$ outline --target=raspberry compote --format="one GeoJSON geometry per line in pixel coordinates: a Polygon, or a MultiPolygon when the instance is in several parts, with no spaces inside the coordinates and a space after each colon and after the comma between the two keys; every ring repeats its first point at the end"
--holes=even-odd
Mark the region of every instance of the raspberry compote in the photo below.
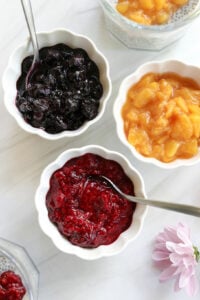
{"type": "Polygon", "coordinates": [[[26,57],[22,63],[22,72],[17,82],[17,90],[16,105],[18,109],[27,123],[36,128],[40,128],[51,134],[55,134],[67,130],[75,130],[81,127],[85,121],[92,120],[97,116],[101,97],[103,93],[103,88],[100,79],[99,70],[94,61],[90,59],[87,53],[84,49],[78,48],[73,49],[64,44],[58,44],[53,46],[43,48],[39,51],[40,63],[36,63],[30,73],[30,69],[32,64],[33,56],[26,57]]]}
{"type": "Polygon", "coordinates": [[[26,294],[26,290],[19,275],[18,275],[13,271],[9,270],[0,274],[0,300],[22,300],[25,294],[26,294]]]}
{"type": "Polygon", "coordinates": [[[116,162],[91,153],[88,153],[78,157],[73,158],[66,162],[63,167],[54,172],[50,180],[50,187],[46,197],[46,204],[48,211],[48,215],[51,221],[55,224],[62,235],[75,245],[86,248],[95,248],[101,245],[105,245],[110,244],[116,240],[120,234],[128,228],[132,222],[133,214],[136,205],[126,200],[113,190],[112,187],[102,180],[92,179],[88,176],[93,174],[105,176],[109,178],[124,192],[134,196],[134,187],[132,182],[127,176],[120,165],[116,162]]]}

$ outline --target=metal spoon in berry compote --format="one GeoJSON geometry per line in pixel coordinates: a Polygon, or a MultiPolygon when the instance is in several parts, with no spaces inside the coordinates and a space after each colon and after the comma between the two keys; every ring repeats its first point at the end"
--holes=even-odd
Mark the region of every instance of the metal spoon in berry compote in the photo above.
{"type": "Polygon", "coordinates": [[[29,80],[33,71],[34,67],[39,61],[39,50],[37,37],[36,33],[34,20],[31,3],[30,0],[21,0],[21,5],[22,3],[23,10],[28,28],[32,44],[33,48],[33,59],[32,64],[29,71],[28,72],[26,78],[26,87],[28,87],[29,80]]]}
{"type": "Polygon", "coordinates": [[[124,198],[132,202],[138,203],[140,204],[147,205],[164,209],[178,212],[199,217],[200,217],[200,208],[194,206],[176,203],[162,201],[156,200],[147,199],[140,197],[128,195],[122,192],[113,182],[113,181],[106,177],[107,176],[93,174],[95,175],[90,175],[88,176],[88,180],[92,180],[105,182],[109,185],[118,193],[124,198]]]}

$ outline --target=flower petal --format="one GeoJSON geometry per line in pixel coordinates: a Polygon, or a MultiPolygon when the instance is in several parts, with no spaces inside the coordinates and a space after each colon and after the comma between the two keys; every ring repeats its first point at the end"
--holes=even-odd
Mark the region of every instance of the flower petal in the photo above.
{"type": "Polygon", "coordinates": [[[154,265],[158,268],[162,270],[166,269],[171,266],[171,264],[170,260],[164,260],[162,261],[154,261],[154,265]]]}
{"type": "Polygon", "coordinates": [[[193,256],[194,254],[194,250],[192,246],[193,245],[188,245],[181,243],[177,244],[172,242],[167,241],[169,242],[166,242],[166,246],[167,250],[169,250],[171,252],[176,252],[177,254],[184,255],[188,255],[193,256]]]}
{"type": "Polygon", "coordinates": [[[196,276],[194,275],[193,274],[190,278],[188,283],[186,287],[185,286],[186,292],[187,292],[189,296],[195,296],[197,293],[199,289],[199,283],[196,276]]]}
{"type": "Polygon", "coordinates": [[[169,259],[169,253],[162,251],[154,251],[152,256],[153,260],[158,261],[169,259]]]}
{"type": "Polygon", "coordinates": [[[177,235],[184,244],[192,246],[191,239],[190,241],[190,236],[188,236],[188,234],[183,230],[179,229],[178,231],[177,229],[177,235]]]}
{"type": "Polygon", "coordinates": [[[190,279],[190,278],[193,274],[193,267],[191,266],[187,269],[183,270],[183,272],[181,272],[179,280],[179,284],[180,288],[181,288],[185,287],[188,283],[190,279]]]}
{"type": "Polygon", "coordinates": [[[187,268],[190,266],[194,266],[193,267],[197,265],[197,262],[194,256],[190,255],[191,256],[187,255],[189,256],[183,256],[183,263],[186,269],[187,268]]]}
{"type": "Polygon", "coordinates": [[[187,237],[190,238],[190,230],[187,224],[185,223],[183,223],[179,222],[177,226],[177,232],[184,232],[187,237]]]}
{"type": "Polygon", "coordinates": [[[173,277],[175,273],[177,268],[171,265],[171,266],[166,269],[161,273],[159,278],[160,282],[163,282],[173,277]]]}
{"type": "Polygon", "coordinates": [[[165,231],[166,241],[168,241],[166,240],[176,243],[182,242],[181,241],[177,235],[177,230],[176,232],[177,228],[175,227],[171,227],[173,226],[165,228],[165,231]]]}
{"type": "Polygon", "coordinates": [[[175,293],[176,292],[180,291],[181,287],[180,289],[179,282],[179,276],[177,276],[175,281],[174,288],[175,293]]]}
{"type": "Polygon", "coordinates": [[[166,247],[166,242],[159,242],[155,244],[154,250],[159,250],[166,251],[167,250],[166,247]]]}
{"type": "Polygon", "coordinates": [[[175,253],[171,253],[169,257],[171,262],[172,262],[173,265],[177,265],[176,266],[181,264],[183,260],[182,256],[178,255],[180,254],[175,253]]]}

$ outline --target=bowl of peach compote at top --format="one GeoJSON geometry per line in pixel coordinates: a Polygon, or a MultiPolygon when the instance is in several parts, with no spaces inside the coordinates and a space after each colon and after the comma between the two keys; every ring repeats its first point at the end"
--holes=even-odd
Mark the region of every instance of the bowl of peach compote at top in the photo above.
{"type": "Polygon", "coordinates": [[[200,0],[99,0],[104,13],[106,26],[108,30],[124,44],[130,48],[152,50],[159,50],[172,44],[184,35],[187,30],[194,20],[200,16],[200,0]]]}
{"type": "Polygon", "coordinates": [[[200,157],[199,151],[200,137],[200,69],[195,67],[189,66],[177,61],[169,61],[167,62],[149,63],[143,66],[133,74],[126,78],[122,83],[114,108],[114,113],[117,124],[117,131],[120,138],[131,150],[136,157],[144,161],[156,163],[156,165],[173,167],[195,163],[200,157]]]}
{"type": "Polygon", "coordinates": [[[131,20],[140,24],[147,25],[158,25],[167,23],[171,18],[172,15],[179,9],[185,5],[188,4],[189,0],[133,0],[118,0],[116,7],[117,11],[127,18],[131,20]]]}

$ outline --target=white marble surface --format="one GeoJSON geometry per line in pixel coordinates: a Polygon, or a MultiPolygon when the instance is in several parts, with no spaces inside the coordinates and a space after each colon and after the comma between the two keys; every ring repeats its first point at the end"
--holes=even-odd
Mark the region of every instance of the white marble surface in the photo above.
{"type": "MultiPolygon", "coordinates": [[[[89,36],[106,56],[110,64],[113,92],[103,118],[81,138],[74,138],[51,142],[23,132],[5,109],[3,102],[3,96],[2,87],[0,87],[0,201],[0,236],[23,245],[28,251],[35,262],[40,272],[39,300],[61,300],[65,299],[82,300],[99,299],[110,300],[132,299],[149,300],[161,299],[174,300],[178,299],[185,300],[189,297],[182,291],[176,294],[172,290],[172,282],[165,284],[158,283],[158,272],[153,266],[151,258],[153,241],[156,234],[166,225],[175,224],[179,221],[186,221],[191,228],[193,241],[200,247],[200,238],[199,233],[200,219],[153,208],[149,209],[141,235],[119,255],[90,262],[59,252],[49,239],[41,231],[38,224],[36,210],[34,204],[34,194],[39,182],[40,175],[44,167],[58,156],[63,150],[92,143],[102,145],[121,152],[126,155],[143,176],[145,183],[147,195],[152,197],[200,205],[200,165],[168,171],[164,171],[150,165],[145,165],[133,159],[122,144],[118,141],[115,131],[115,125],[111,112],[113,103],[121,80],[141,64],[152,60],[174,58],[193,64],[200,65],[200,19],[196,20],[182,39],[171,47],[160,52],[153,52],[137,51],[128,49],[106,31],[102,12],[97,0],[86,0],[82,1],[74,0],[33,0],[33,5],[36,22],[37,31],[50,30],[56,27],[63,27],[89,36]]],[[[19,0],[0,0],[1,4],[0,19],[0,76],[2,76],[10,54],[16,46],[24,40],[28,34],[19,0]]],[[[200,299],[198,294],[194,299],[200,299]]]]}

